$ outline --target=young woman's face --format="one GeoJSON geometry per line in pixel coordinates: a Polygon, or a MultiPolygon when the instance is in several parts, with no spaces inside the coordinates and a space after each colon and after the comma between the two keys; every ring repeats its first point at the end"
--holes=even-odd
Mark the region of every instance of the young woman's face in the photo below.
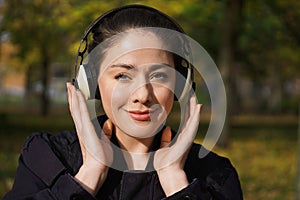
{"type": "MultiPolygon", "coordinates": [[[[122,55],[105,66],[105,70],[101,69],[98,81],[102,103],[106,114],[116,126],[117,130],[137,138],[146,138],[154,135],[165,121],[167,116],[170,112],[173,105],[174,96],[173,92],[175,85],[175,72],[173,58],[171,54],[163,50],[157,49],[138,49],[122,55]]],[[[131,37],[127,37],[118,44],[118,48],[130,48],[131,37]]],[[[132,37],[132,42],[137,42],[150,38],[141,38],[132,37]]],[[[151,42],[161,42],[156,39],[151,42]]]]}

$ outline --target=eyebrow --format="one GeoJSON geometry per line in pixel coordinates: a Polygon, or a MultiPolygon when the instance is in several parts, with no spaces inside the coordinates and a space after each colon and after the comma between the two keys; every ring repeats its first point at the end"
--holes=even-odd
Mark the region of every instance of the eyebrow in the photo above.
{"type": "MultiPolygon", "coordinates": [[[[124,68],[128,70],[135,69],[136,67],[134,65],[122,63],[118,63],[120,64],[115,64],[110,66],[110,68],[124,68]]],[[[150,67],[151,72],[152,71],[163,68],[168,67],[172,68],[171,67],[169,64],[163,63],[154,63],[156,64],[152,64],[150,67]]]]}
{"type": "Polygon", "coordinates": [[[123,63],[118,63],[120,64],[115,64],[108,67],[111,68],[124,68],[128,70],[130,70],[136,68],[132,65],[123,63]]]}
{"type": "Polygon", "coordinates": [[[158,64],[154,64],[150,66],[150,70],[153,71],[158,69],[165,68],[167,67],[172,68],[169,64],[163,63],[156,63],[158,64]]]}

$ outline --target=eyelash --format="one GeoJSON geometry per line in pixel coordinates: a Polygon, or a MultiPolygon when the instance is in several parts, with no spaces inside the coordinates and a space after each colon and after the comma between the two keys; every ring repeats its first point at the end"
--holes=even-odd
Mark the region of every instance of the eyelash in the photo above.
{"type": "Polygon", "coordinates": [[[167,79],[168,77],[169,76],[165,73],[161,72],[157,72],[153,74],[152,73],[151,78],[161,79],[159,80],[163,79],[167,79]]]}
{"type": "Polygon", "coordinates": [[[116,75],[115,78],[115,79],[120,80],[131,80],[131,79],[127,74],[123,73],[120,73],[116,75]]]}
{"type": "MultiPolygon", "coordinates": [[[[152,76],[148,77],[150,78],[151,81],[151,79],[160,80],[164,80],[168,78],[168,75],[166,73],[162,72],[156,72],[150,75],[152,76]]],[[[121,81],[125,81],[132,80],[130,76],[125,73],[121,73],[117,74],[114,78],[117,80],[121,81]]]]}

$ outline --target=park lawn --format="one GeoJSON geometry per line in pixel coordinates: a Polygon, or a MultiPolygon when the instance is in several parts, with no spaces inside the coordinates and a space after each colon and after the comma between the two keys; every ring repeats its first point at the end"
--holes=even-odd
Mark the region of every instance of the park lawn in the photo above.
{"type": "MultiPolygon", "coordinates": [[[[295,125],[285,124],[281,126],[277,124],[268,124],[268,126],[264,126],[259,119],[256,120],[260,122],[258,126],[252,121],[251,125],[234,126],[231,134],[230,145],[227,149],[215,148],[214,151],[229,158],[238,171],[245,199],[294,199],[295,195],[295,181],[297,157],[297,129],[295,125]]],[[[46,131],[54,133],[60,130],[73,129],[72,119],[68,116],[58,115],[53,114],[48,117],[41,118],[36,115],[19,114],[0,114],[1,123],[0,136],[0,199],[11,188],[17,166],[18,158],[22,145],[26,137],[33,132],[38,131],[46,131]]],[[[201,135],[195,141],[201,143],[201,135]]]]}
{"type": "Polygon", "coordinates": [[[253,200],[260,199],[284,200],[295,199],[296,174],[297,154],[297,136],[295,131],[277,130],[279,129],[255,129],[251,130],[244,130],[234,131],[229,148],[225,149],[216,149],[215,151],[222,155],[229,157],[231,161],[238,171],[245,199],[253,200]]]}

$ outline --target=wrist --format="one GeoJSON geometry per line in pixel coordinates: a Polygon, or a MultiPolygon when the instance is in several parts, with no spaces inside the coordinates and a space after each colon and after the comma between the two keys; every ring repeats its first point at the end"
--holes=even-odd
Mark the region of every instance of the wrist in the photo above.
{"type": "Polygon", "coordinates": [[[189,185],[189,183],[187,179],[186,173],[181,169],[176,170],[168,169],[168,166],[167,168],[157,171],[160,183],[166,195],[166,196],[170,196],[175,193],[185,188],[189,185]]]}
{"type": "Polygon", "coordinates": [[[100,188],[103,184],[106,179],[108,171],[108,170],[107,166],[105,169],[95,166],[92,166],[82,165],[78,172],[74,177],[77,182],[80,183],[83,188],[87,191],[94,196],[95,196],[100,188]]]}

